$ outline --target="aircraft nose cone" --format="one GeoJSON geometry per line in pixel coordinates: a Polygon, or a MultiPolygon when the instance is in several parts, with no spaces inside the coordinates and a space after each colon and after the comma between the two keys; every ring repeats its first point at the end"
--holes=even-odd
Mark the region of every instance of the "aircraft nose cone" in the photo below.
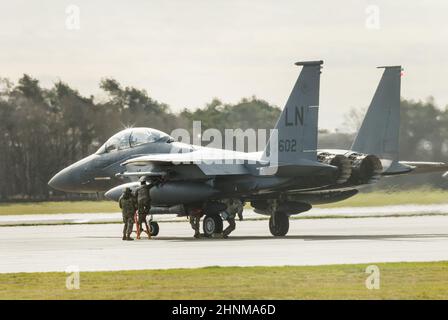
{"type": "Polygon", "coordinates": [[[48,183],[48,185],[52,188],[57,190],[62,191],[70,192],[73,186],[72,187],[73,180],[71,176],[73,176],[67,171],[69,170],[66,169],[62,170],[52,177],[48,183]]]}
{"type": "Polygon", "coordinates": [[[68,192],[80,192],[93,191],[88,189],[91,176],[91,172],[90,171],[92,167],[92,160],[96,160],[96,155],[92,155],[78,161],[71,165],[65,168],[52,177],[48,183],[49,186],[57,190],[68,192]]]}

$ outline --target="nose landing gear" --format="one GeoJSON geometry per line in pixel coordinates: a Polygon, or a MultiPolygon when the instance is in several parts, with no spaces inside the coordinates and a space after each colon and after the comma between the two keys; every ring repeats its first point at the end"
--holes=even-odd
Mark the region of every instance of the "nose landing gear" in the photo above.
{"type": "Polygon", "coordinates": [[[149,225],[150,229],[151,236],[157,236],[159,233],[159,226],[157,222],[153,221],[151,221],[149,225]]]}

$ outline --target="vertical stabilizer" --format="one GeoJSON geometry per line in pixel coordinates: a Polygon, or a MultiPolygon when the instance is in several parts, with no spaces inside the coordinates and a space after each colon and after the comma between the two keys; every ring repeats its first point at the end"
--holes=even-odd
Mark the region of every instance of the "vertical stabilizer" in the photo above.
{"type": "Polygon", "coordinates": [[[354,151],[369,154],[373,154],[383,159],[394,160],[398,160],[399,137],[400,117],[400,104],[401,66],[386,66],[381,68],[385,69],[361,126],[351,148],[354,151]]]}
{"type": "Polygon", "coordinates": [[[303,67],[284,108],[275,127],[276,131],[271,136],[262,157],[264,159],[276,159],[279,165],[292,165],[297,164],[303,159],[316,161],[317,157],[316,151],[317,147],[318,117],[320,77],[322,61],[309,61],[305,62],[299,62],[295,64],[303,67]]]}

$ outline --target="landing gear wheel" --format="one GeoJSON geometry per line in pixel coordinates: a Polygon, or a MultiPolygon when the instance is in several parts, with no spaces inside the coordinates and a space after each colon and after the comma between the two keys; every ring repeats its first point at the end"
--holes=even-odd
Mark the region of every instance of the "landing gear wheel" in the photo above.
{"type": "Polygon", "coordinates": [[[222,233],[223,229],[223,222],[220,216],[218,215],[206,215],[203,221],[203,227],[204,235],[210,238],[213,234],[218,233],[222,233]]]}
{"type": "Polygon", "coordinates": [[[282,237],[286,235],[288,233],[289,229],[289,218],[286,214],[278,212],[271,215],[269,222],[269,228],[272,235],[276,237],[282,237]]]}
{"type": "Polygon", "coordinates": [[[157,222],[151,221],[149,224],[151,235],[152,236],[157,236],[159,232],[159,226],[157,222]]]}

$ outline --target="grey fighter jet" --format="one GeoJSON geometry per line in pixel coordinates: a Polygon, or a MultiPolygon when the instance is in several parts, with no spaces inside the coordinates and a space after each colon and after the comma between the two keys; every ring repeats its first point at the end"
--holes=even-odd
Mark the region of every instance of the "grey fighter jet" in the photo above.
{"type": "Polygon", "coordinates": [[[289,228],[289,216],[309,210],[313,204],[339,201],[355,195],[362,186],[376,182],[381,176],[422,171],[447,171],[447,166],[441,163],[398,162],[398,141],[400,85],[399,67],[386,67],[385,71],[354,144],[350,150],[317,150],[319,91],[322,60],[295,63],[303,68],[264,151],[248,153],[204,147],[177,142],[170,136],[157,130],[146,128],[134,128],[123,130],[112,137],[94,154],[62,170],[50,180],[49,185],[55,189],[71,192],[106,192],[107,197],[116,200],[126,187],[134,189],[140,185],[139,179],[158,179],[162,181],[150,190],[152,202],[151,214],[175,214],[188,216],[201,209],[204,214],[203,229],[206,236],[222,232],[223,224],[221,214],[225,209],[224,200],[236,199],[251,203],[257,213],[270,216],[269,228],[273,236],[285,236],[289,228]]]}

